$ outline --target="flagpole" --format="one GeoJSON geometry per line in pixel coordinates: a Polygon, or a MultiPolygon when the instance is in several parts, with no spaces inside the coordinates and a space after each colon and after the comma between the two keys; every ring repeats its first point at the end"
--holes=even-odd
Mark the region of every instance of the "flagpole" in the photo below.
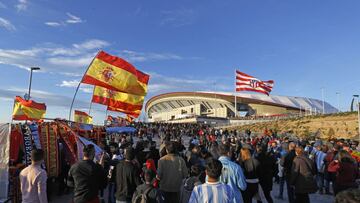
{"type": "MultiPolygon", "coordinates": [[[[92,98],[90,104],[89,109],[89,113],[88,113],[90,116],[92,108],[92,103],[93,105],[92,98]]],[[[93,94],[94,96],[95,85],[93,88],[93,94]]]]}
{"type": "Polygon", "coordinates": [[[72,110],[75,99],[80,86],[87,72],[94,61],[95,59],[98,55],[100,51],[99,51],[95,57],[94,57],[89,65],[86,70],[81,80],[80,80],[75,92],[74,96],[73,97],[72,102],[70,107],[68,120],[71,121],[72,110]]]}
{"type": "Polygon", "coordinates": [[[236,77],[237,73],[236,75],[236,68],[235,70],[235,89],[234,98],[235,102],[234,100],[235,106],[235,108],[234,113],[236,119],[237,116],[237,103],[236,88],[236,77]]]}
{"type": "Polygon", "coordinates": [[[16,99],[14,99],[13,108],[13,112],[11,116],[11,126],[13,123],[13,115],[15,107],[16,99]]]}

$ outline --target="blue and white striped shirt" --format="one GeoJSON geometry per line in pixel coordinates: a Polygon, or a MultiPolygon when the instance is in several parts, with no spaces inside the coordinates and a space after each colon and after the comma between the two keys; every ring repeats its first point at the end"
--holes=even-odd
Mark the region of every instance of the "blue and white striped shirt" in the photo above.
{"type": "Polygon", "coordinates": [[[241,191],[245,191],[247,187],[246,180],[242,169],[239,165],[234,162],[232,162],[229,158],[225,156],[221,156],[219,159],[223,166],[222,175],[221,173],[220,182],[224,183],[230,186],[234,193],[235,197],[234,203],[242,203],[243,201],[241,193],[241,191]]]}
{"type": "Polygon", "coordinates": [[[234,193],[229,185],[223,184],[219,182],[211,183],[208,182],[201,185],[195,186],[192,192],[191,196],[189,200],[189,203],[231,203],[235,201],[234,193]]]}

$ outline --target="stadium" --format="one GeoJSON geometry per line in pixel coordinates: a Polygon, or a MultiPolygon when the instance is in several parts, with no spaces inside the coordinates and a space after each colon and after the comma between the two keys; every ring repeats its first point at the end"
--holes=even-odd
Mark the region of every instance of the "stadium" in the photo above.
{"type": "Polygon", "coordinates": [[[224,123],[234,120],[255,120],[261,118],[285,117],[303,115],[312,115],[322,113],[334,113],[339,111],[328,103],[324,101],[324,110],[322,100],[302,97],[283,96],[239,93],[219,92],[171,92],[169,93],[161,94],[153,97],[147,101],[145,108],[149,122],[172,122],[176,123],[185,122],[203,122],[224,123]]]}

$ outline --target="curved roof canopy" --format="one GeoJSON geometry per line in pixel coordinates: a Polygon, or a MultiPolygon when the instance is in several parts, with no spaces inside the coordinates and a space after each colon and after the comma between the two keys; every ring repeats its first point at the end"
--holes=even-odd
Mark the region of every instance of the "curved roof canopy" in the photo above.
{"type": "MultiPolygon", "coordinates": [[[[247,103],[257,104],[270,105],[289,108],[296,109],[310,110],[315,111],[322,112],[322,102],[321,100],[303,97],[284,96],[270,95],[270,96],[258,94],[237,93],[223,92],[208,92],[202,91],[200,92],[173,92],[162,94],[155,96],[148,100],[145,108],[148,113],[151,109],[151,108],[160,103],[168,101],[177,100],[184,98],[190,103],[184,106],[192,105],[191,98],[198,100],[202,98],[214,98],[224,100],[228,102],[234,103],[234,98],[236,94],[237,99],[237,103],[242,103],[249,104],[247,103]]],[[[339,111],[327,102],[325,102],[324,105],[325,109],[325,113],[334,113],[339,111]]],[[[169,109],[164,108],[164,112],[169,109]]],[[[158,109],[161,105],[157,107],[158,109]]],[[[173,109],[177,107],[175,106],[173,109]]]]}

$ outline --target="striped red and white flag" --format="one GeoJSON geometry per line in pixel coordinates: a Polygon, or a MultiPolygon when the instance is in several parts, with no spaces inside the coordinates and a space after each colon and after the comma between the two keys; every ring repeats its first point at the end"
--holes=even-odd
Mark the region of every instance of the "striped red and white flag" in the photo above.
{"type": "Polygon", "coordinates": [[[237,70],[236,71],[236,92],[245,91],[252,91],[262,93],[268,95],[272,90],[274,83],[274,81],[273,80],[263,81],[258,79],[254,77],[241,72],[237,70]]]}

